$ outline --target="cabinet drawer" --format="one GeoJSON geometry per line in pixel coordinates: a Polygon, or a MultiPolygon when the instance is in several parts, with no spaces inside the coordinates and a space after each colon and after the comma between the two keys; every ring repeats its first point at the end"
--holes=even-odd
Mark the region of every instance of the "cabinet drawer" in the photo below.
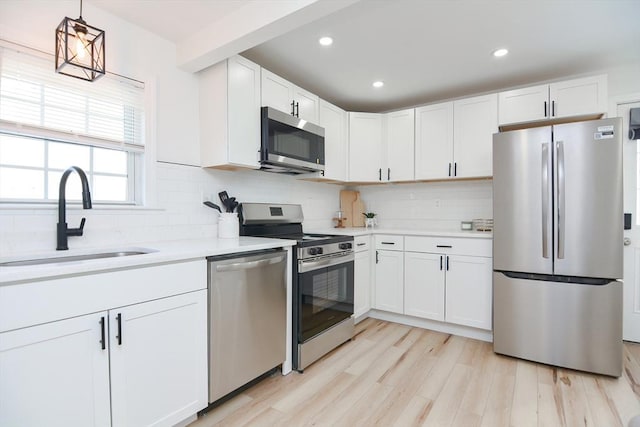
{"type": "Polygon", "coordinates": [[[405,236],[405,250],[412,252],[441,253],[488,257],[492,257],[492,239],[470,238],[443,237],[409,236],[405,236]]]}
{"type": "Polygon", "coordinates": [[[404,236],[398,235],[375,235],[375,243],[376,249],[387,250],[391,250],[404,251],[404,236]]]}
{"type": "Polygon", "coordinates": [[[370,249],[371,242],[371,238],[368,234],[364,236],[358,236],[354,238],[354,248],[355,252],[360,252],[365,251],[370,249]]]}

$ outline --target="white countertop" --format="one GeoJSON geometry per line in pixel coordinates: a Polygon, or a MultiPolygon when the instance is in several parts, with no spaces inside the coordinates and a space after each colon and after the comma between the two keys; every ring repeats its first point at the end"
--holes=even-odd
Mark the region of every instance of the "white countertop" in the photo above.
{"type": "Polygon", "coordinates": [[[69,262],[43,264],[28,266],[0,267],[0,286],[20,283],[28,281],[50,279],[60,277],[95,273],[103,271],[157,264],[200,259],[210,256],[247,252],[295,245],[297,241],[281,239],[273,239],[250,237],[240,237],[236,239],[217,239],[213,238],[155,242],[150,242],[120,247],[103,247],[91,249],[82,249],[63,251],[53,251],[28,255],[0,258],[0,263],[17,260],[69,256],[121,251],[152,250],[153,252],[145,254],[69,262]]]}
{"type": "Polygon", "coordinates": [[[422,230],[410,229],[380,228],[376,227],[367,229],[362,227],[353,227],[351,228],[336,228],[316,229],[304,230],[308,233],[348,235],[357,236],[380,234],[384,234],[422,236],[445,237],[456,237],[473,238],[492,239],[492,232],[467,231],[455,230],[451,231],[443,230],[422,230]]]}

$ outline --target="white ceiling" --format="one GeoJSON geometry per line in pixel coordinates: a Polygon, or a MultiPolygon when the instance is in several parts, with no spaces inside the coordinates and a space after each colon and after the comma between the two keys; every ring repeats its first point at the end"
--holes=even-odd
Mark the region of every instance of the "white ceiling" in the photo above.
{"type": "MultiPolygon", "coordinates": [[[[640,0],[362,0],[355,4],[248,50],[243,55],[291,81],[348,110],[355,111],[383,111],[534,82],[599,71],[628,64],[636,64],[640,77],[640,0]],[[316,42],[321,35],[331,35],[335,41],[331,47],[322,47],[316,42]],[[498,59],[490,55],[497,47],[506,47],[511,51],[508,56],[498,59]],[[382,79],[386,86],[375,90],[370,83],[382,79]]],[[[254,0],[90,0],[93,4],[177,43],[184,40],[195,31],[233,12],[254,0]]]]}

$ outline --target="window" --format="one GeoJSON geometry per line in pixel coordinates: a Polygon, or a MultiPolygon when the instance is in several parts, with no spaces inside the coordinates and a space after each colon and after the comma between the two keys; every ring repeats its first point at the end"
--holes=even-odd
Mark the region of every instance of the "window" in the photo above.
{"type": "MultiPolygon", "coordinates": [[[[87,173],[94,203],[135,204],[142,201],[142,170],[144,150],[144,85],[139,82],[109,75],[95,82],[87,82],[54,73],[53,56],[3,43],[0,47],[0,202],[33,202],[57,200],[59,180],[64,170],[73,165],[80,167],[87,173]]],[[[69,176],[67,196],[80,199],[80,183],[75,173],[69,176]]]]}

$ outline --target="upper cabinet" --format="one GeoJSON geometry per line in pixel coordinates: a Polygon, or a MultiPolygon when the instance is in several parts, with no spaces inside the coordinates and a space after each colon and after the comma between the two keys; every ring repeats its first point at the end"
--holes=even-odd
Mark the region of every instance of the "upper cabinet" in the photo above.
{"type": "Polygon", "coordinates": [[[414,172],[414,160],[415,120],[415,109],[408,109],[385,114],[383,118],[386,130],[384,143],[386,156],[385,155],[386,163],[383,163],[382,168],[381,181],[386,182],[411,181],[415,179],[414,172]]]}
{"type": "Polygon", "coordinates": [[[347,156],[348,152],[347,148],[348,128],[347,124],[348,120],[347,112],[332,104],[320,99],[319,104],[319,125],[325,129],[325,165],[324,178],[329,180],[342,181],[347,181],[347,156]]]}
{"type": "Polygon", "coordinates": [[[201,160],[202,167],[212,167],[229,169],[240,168],[258,169],[261,132],[260,127],[261,86],[260,75],[260,66],[240,56],[234,56],[199,73],[199,97],[201,160]]]}
{"type": "Polygon", "coordinates": [[[423,107],[416,109],[415,166],[415,178],[422,180],[458,178],[488,177],[492,175],[492,134],[498,131],[497,120],[497,94],[491,94],[423,107]]]}
{"type": "Polygon", "coordinates": [[[607,78],[605,74],[591,77],[577,79],[507,91],[499,93],[499,124],[503,125],[536,121],[548,119],[559,119],[583,116],[587,117],[605,114],[607,110],[607,78]]]}
{"type": "Polygon", "coordinates": [[[319,123],[319,97],[303,89],[265,69],[262,69],[262,106],[268,106],[300,118],[315,124],[319,123]]]}
{"type": "Polygon", "coordinates": [[[382,158],[383,138],[383,115],[374,113],[369,113],[349,112],[349,181],[358,182],[380,182],[382,179],[382,167],[381,162],[382,158]]]}
{"type": "Polygon", "coordinates": [[[453,155],[453,102],[448,102],[417,108],[415,112],[415,178],[421,180],[449,178],[453,171],[452,159],[453,155]]]}
{"type": "Polygon", "coordinates": [[[492,176],[492,156],[493,134],[498,132],[498,98],[496,93],[488,95],[453,101],[454,128],[453,160],[454,164],[453,176],[458,178],[487,177],[492,176]]]}

